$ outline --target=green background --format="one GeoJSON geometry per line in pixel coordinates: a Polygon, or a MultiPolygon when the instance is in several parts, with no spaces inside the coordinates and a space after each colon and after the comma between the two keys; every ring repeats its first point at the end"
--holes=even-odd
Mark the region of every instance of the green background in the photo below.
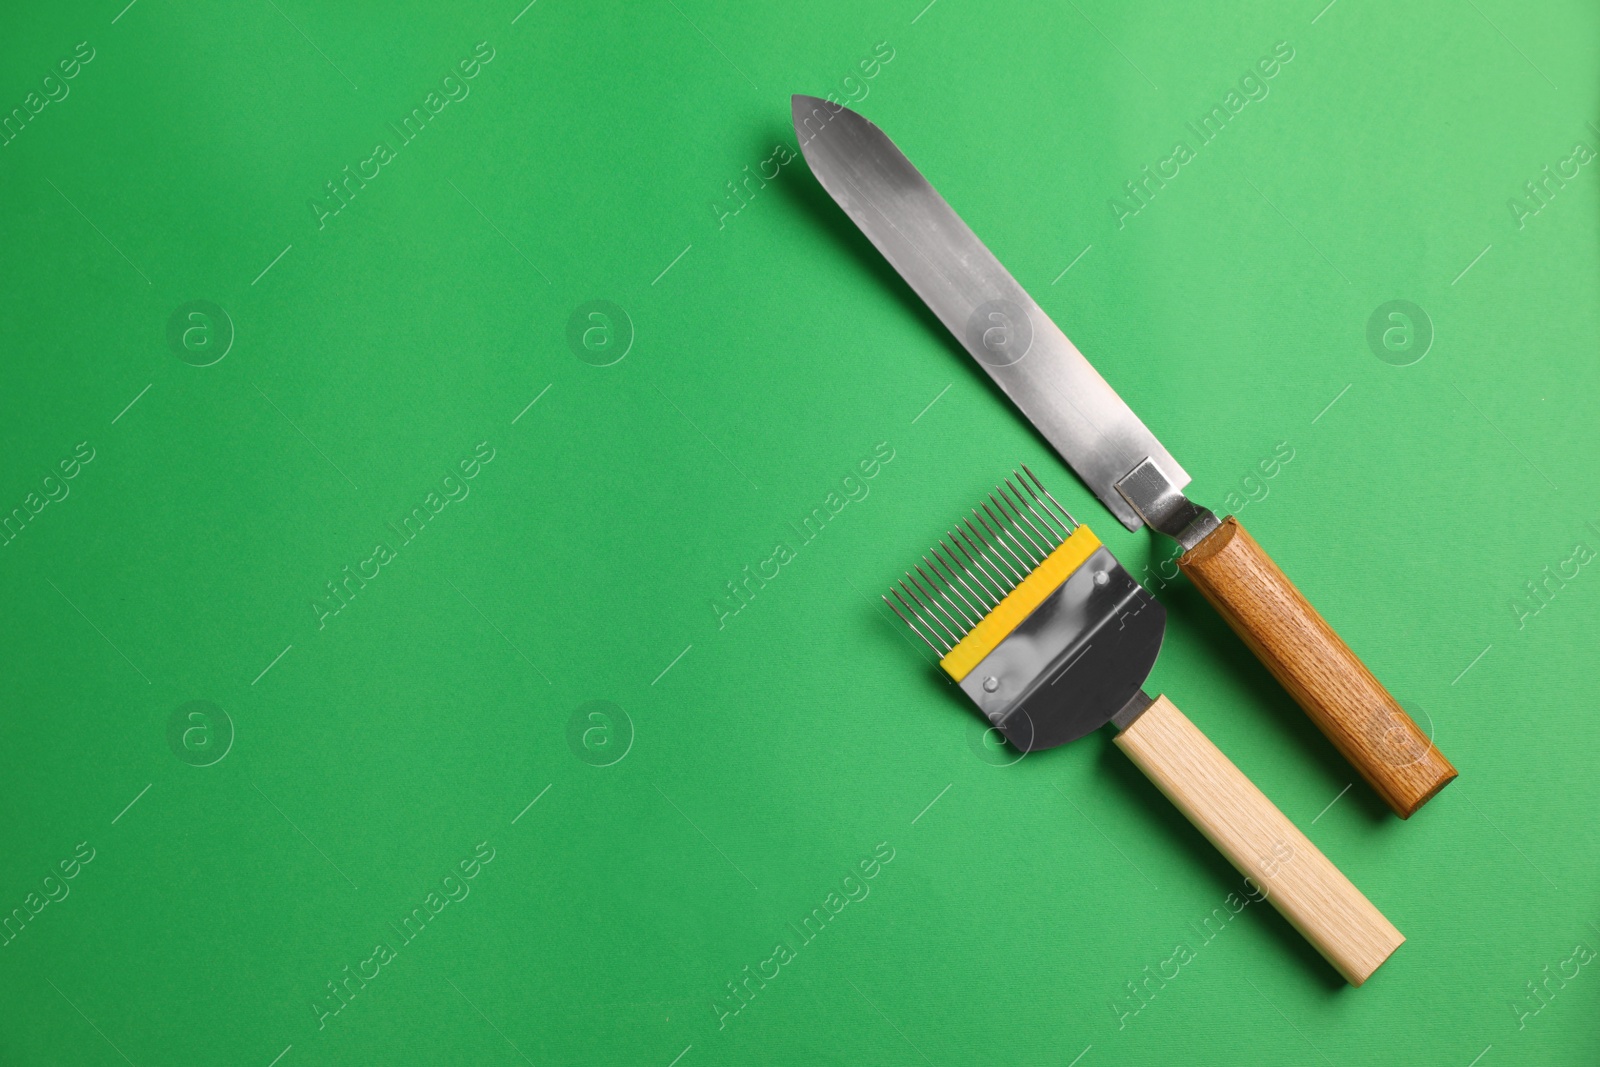
{"type": "Polygon", "coordinates": [[[1600,209],[1592,163],[1520,226],[1507,201],[1599,135],[1594,5],[1505,2],[1159,5],[819,1],[785,12],[722,0],[354,5],[97,3],[8,13],[0,37],[0,112],[10,113],[81,40],[95,56],[0,152],[1,513],[22,506],[81,441],[95,456],[0,552],[5,714],[0,910],[19,909],[81,841],[95,857],[0,950],[0,1060],[18,1064],[638,1063],[1131,1064],[1595,1063],[1600,979],[1588,966],[1535,1002],[1527,989],[1600,943],[1593,680],[1600,574],[1581,567],[1534,616],[1524,586],[1600,540],[1595,448],[1600,209]],[[1461,778],[1406,824],[1386,811],[1184,581],[1159,587],[1171,628],[1149,689],[1167,692],[1410,938],[1365,987],[1351,990],[1270,908],[1247,907],[1207,944],[1193,930],[1241,881],[1101,734],[1010,766],[876,595],[1003,471],[1027,461],[1137,574],[1169,553],[1112,521],[849,225],[797,158],[736,202],[726,188],[788,144],[790,92],[858,98],[1194,475],[1193,493],[1213,508],[1254,491],[1240,517],[1460,767],[1461,778]],[[1109,203],[1282,40],[1295,58],[1121,229],[1109,203]],[[882,442],[895,456],[815,540],[721,628],[711,603],[882,442]],[[483,42],[495,58],[322,229],[310,205],[483,42]],[[483,441],[495,458],[324,627],[311,605],[483,441]],[[722,1029],[713,1004],[882,843],[895,858],[722,1029]],[[311,1006],[483,843],[495,858],[335,1016],[311,1006]],[[221,362],[196,368],[167,343],[168,318],[194,299],[221,305],[237,335],[221,362]],[[168,740],[169,721],[190,700],[214,702],[236,733],[220,762],[194,767],[168,740]],[[1380,359],[1365,336],[1374,309],[1397,298],[1424,309],[1432,345],[1380,359]],[[621,362],[596,367],[567,344],[568,319],[590,300],[614,301],[621,362]],[[1197,957],[1134,1015],[1126,988],[1183,942],[1197,957]],[[1293,461],[1249,480],[1284,441],[1293,461]]]}

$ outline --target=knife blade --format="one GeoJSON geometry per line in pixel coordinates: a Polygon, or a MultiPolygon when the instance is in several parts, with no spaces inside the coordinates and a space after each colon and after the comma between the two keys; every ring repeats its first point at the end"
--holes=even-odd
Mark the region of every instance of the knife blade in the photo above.
{"type": "Polygon", "coordinates": [[[1148,525],[1182,545],[1179,566],[1262,662],[1397,814],[1407,818],[1457,775],[1457,771],[1234,517],[1221,519],[1186,496],[1187,472],[883,131],[849,108],[809,96],[792,97],[792,117],[800,148],[822,186],[1096,496],[1130,531],[1148,525]]]}
{"type": "Polygon", "coordinates": [[[855,112],[813,97],[795,96],[793,101],[795,126],[803,154],[826,190],[1109,510],[1132,531],[1144,521],[1114,486],[1143,460],[1152,458],[1179,489],[1190,477],[1136,415],[922,175],[879,128],[855,112]]]}

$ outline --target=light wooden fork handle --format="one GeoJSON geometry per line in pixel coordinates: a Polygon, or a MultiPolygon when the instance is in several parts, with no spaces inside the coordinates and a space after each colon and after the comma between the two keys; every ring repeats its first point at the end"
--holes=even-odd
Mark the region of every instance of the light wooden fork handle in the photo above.
{"type": "Polygon", "coordinates": [[[1405,938],[1367,899],[1182,712],[1162,695],[1115,737],[1115,742],[1240,872],[1256,883],[1276,909],[1353,985],[1360,986],[1405,938]]]}

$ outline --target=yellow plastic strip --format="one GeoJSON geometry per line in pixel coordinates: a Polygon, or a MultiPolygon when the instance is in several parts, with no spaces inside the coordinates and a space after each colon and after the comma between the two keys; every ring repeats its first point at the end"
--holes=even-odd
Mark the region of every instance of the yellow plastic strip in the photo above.
{"type": "Polygon", "coordinates": [[[1070,576],[1101,544],[1088,527],[1080,525],[1076,530],[974,627],[940,662],[941,667],[958,683],[991,652],[1036,608],[1070,576]]]}

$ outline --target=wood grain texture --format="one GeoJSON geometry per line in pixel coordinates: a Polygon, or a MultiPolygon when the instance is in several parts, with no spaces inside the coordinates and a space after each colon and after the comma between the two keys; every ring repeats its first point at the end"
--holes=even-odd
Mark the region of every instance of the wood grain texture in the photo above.
{"type": "Polygon", "coordinates": [[[1348,760],[1399,816],[1406,819],[1458,775],[1457,771],[1235,518],[1228,516],[1220,527],[1178,560],[1182,570],[1348,760]]]}
{"type": "Polygon", "coordinates": [[[1404,942],[1404,937],[1331,862],[1273,804],[1183,713],[1162,695],[1114,741],[1214,845],[1266,894],[1267,900],[1353,985],[1359,986],[1404,942]]]}

